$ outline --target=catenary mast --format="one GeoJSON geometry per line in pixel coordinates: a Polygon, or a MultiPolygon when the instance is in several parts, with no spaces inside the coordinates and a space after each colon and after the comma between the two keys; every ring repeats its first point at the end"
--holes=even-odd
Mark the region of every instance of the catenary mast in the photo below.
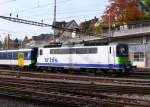
{"type": "Polygon", "coordinates": [[[54,0],[54,19],[53,21],[55,24],[56,20],[56,0],[54,0]]]}
{"type": "Polygon", "coordinates": [[[54,16],[53,23],[54,29],[53,42],[55,41],[55,34],[56,36],[55,30],[56,18],[56,0],[54,0],[54,16]]]}

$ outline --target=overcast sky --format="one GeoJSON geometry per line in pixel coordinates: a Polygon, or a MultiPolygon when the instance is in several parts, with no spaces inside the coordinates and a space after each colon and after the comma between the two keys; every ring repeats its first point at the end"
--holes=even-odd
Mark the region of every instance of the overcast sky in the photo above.
{"type": "MultiPolygon", "coordinates": [[[[9,16],[11,12],[12,13],[12,17],[16,17],[17,13],[19,17],[20,18],[40,22],[43,18],[44,22],[45,23],[52,24],[54,11],[53,13],[54,0],[0,0],[0,15],[9,16]]],[[[105,8],[108,3],[108,0],[57,0],[57,21],[70,21],[74,19],[75,20],[79,23],[83,21],[92,19],[94,16],[99,17],[103,14],[105,8]]],[[[38,35],[42,33],[52,33],[53,31],[49,28],[39,27],[21,24],[16,23],[7,21],[2,19],[0,19],[0,39],[3,39],[4,36],[8,34],[10,34],[11,38],[15,38],[17,37],[22,39],[25,35],[26,36],[30,37],[38,35]]]]}

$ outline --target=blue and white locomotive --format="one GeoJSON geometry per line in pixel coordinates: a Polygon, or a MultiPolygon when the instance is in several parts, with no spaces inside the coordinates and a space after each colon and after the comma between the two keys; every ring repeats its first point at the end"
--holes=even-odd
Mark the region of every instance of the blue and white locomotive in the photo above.
{"type": "Polygon", "coordinates": [[[45,48],[39,48],[38,51],[37,63],[37,67],[44,68],[52,67],[59,68],[66,68],[91,69],[96,69],[109,70],[109,69],[117,71],[122,71],[122,72],[126,71],[131,67],[129,62],[128,55],[128,46],[125,44],[110,44],[112,45],[93,46],[74,46],[70,47],[66,46],[45,48]]]}

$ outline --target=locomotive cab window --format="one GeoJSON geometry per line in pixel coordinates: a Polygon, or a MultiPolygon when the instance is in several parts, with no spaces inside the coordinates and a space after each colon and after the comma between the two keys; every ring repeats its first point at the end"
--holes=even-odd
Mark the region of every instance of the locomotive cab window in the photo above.
{"type": "Polygon", "coordinates": [[[117,55],[118,55],[121,56],[119,55],[123,56],[127,56],[128,54],[128,46],[126,45],[118,45],[117,48],[117,55]]]}

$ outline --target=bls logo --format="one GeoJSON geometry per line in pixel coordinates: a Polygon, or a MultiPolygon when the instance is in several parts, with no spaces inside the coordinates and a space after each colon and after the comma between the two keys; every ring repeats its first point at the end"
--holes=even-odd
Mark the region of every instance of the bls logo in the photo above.
{"type": "Polygon", "coordinates": [[[51,58],[45,58],[45,62],[48,63],[57,63],[58,61],[56,58],[52,57],[53,58],[49,57],[51,58]]]}

